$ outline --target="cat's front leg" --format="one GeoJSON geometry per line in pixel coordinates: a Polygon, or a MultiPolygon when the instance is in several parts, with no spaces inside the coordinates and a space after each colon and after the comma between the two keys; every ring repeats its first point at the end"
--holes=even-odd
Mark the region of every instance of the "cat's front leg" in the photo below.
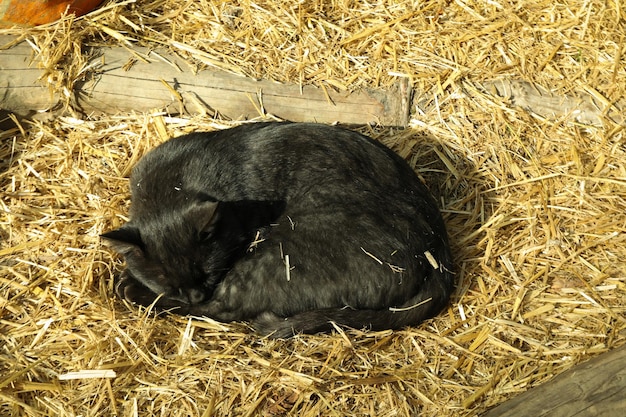
{"type": "Polygon", "coordinates": [[[211,318],[225,323],[235,321],[245,320],[249,318],[243,315],[241,311],[228,309],[223,301],[215,300],[211,300],[205,303],[195,304],[188,305],[187,313],[196,316],[202,316],[211,318]]]}

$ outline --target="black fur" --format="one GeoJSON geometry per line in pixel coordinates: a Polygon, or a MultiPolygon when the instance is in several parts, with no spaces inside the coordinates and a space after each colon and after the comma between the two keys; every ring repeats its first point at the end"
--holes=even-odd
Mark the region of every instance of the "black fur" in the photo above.
{"type": "Polygon", "coordinates": [[[102,235],[126,258],[127,266],[116,284],[116,293],[130,301],[149,306],[159,296],[155,306],[182,314],[204,315],[221,321],[250,320],[260,333],[281,337],[332,330],[332,323],[355,328],[394,329],[416,324],[440,311],[447,304],[453,285],[452,262],[445,227],[433,197],[404,160],[383,145],[357,133],[339,128],[316,124],[256,123],[216,132],[190,134],[165,142],[142,158],[131,175],[131,221],[119,229],[102,235]]]}

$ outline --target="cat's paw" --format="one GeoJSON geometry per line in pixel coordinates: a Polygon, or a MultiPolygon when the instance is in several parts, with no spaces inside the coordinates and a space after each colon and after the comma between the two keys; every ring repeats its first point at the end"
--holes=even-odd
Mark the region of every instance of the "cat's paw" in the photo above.
{"type": "Polygon", "coordinates": [[[293,337],[296,333],[289,318],[282,318],[270,312],[264,312],[259,315],[252,323],[253,328],[261,335],[276,339],[285,339],[293,337]]]}
{"type": "Polygon", "coordinates": [[[151,305],[156,300],[157,296],[146,287],[140,283],[127,273],[125,270],[117,279],[114,284],[115,293],[116,293],[118,297],[129,302],[147,306],[151,305]]]}
{"type": "Polygon", "coordinates": [[[116,293],[118,297],[131,303],[141,305],[145,307],[153,307],[158,311],[174,311],[178,314],[187,314],[187,310],[188,306],[183,302],[178,299],[164,295],[160,295],[156,294],[134,278],[125,270],[117,279],[114,284],[116,293]]]}

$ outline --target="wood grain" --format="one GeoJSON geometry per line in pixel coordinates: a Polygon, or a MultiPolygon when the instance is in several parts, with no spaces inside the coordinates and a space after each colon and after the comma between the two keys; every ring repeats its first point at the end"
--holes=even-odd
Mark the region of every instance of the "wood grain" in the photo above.
{"type": "MultiPolygon", "coordinates": [[[[153,51],[142,48],[102,48],[92,51],[94,57],[86,64],[90,69],[83,79],[74,83],[74,110],[89,113],[143,112],[161,108],[177,114],[194,114],[207,112],[235,120],[249,119],[268,114],[287,120],[360,125],[371,123],[392,126],[405,126],[408,122],[411,90],[407,79],[401,78],[393,88],[388,90],[363,90],[352,92],[337,92],[332,89],[309,86],[287,85],[265,80],[255,80],[217,69],[203,70],[195,75],[183,60],[165,51],[153,51]]],[[[27,43],[21,43],[0,51],[0,108],[22,114],[51,109],[59,104],[59,97],[53,94],[38,80],[42,73],[32,49],[27,43]]],[[[0,36],[0,45],[10,42],[10,38],[0,36]]]]}
{"type": "Polygon", "coordinates": [[[551,380],[503,403],[487,412],[483,417],[540,417],[544,416],[557,417],[576,416],[611,417],[626,416],[626,345],[619,348],[600,355],[576,366],[551,380]]]}

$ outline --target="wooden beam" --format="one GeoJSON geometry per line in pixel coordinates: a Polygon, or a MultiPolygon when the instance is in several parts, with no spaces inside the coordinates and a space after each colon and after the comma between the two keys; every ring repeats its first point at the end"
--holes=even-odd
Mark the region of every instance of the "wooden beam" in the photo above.
{"type": "Polygon", "coordinates": [[[557,417],[582,416],[597,417],[604,416],[609,417],[626,416],[626,345],[619,348],[597,356],[562,373],[551,380],[539,386],[533,388],[501,404],[487,412],[483,417],[540,417],[544,416],[557,417]]]}
{"type": "Polygon", "coordinates": [[[495,81],[484,82],[481,87],[492,95],[502,97],[508,100],[511,105],[520,107],[541,117],[549,120],[560,119],[572,120],[586,125],[602,126],[607,120],[623,126],[626,122],[626,118],[623,111],[626,106],[626,102],[623,98],[615,102],[611,102],[591,87],[587,87],[587,91],[566,95],[555,94],[547,89],[525,81],[517,80],[500,79],[495,81]]]}
{"type": "MultiPolygon", "coordinates": [[[[219,69],[206,69],[195,74],[184,60],[165,50],[154,50],[143,48],[102,47],[90,50],[92,57],[83,67],[88,68],[74,84],[71,92],[73,110],[84,113],[109,114],[119,112],[165,110],[174,114],[217,114],[233,120],[244,120],[270,114],[286,120],[361,125],[372,123],[390,126],[407,126],[411,109],[417,108],[427,115],[436,104],[437,89],[429,93],[416,92],[414,102],[408,78],[400,78],[394,87],[387,90],[364,89],[353,92],[338,92],[328,87],[301,86],[248,78],[219,69]]],[[[500,79],[479,83],[467,82],[473,88],[463,88],[467,94],[485,94],[505,99],[509,105],[523,108],[540,117],[553,120],[558,119],[589,125],[601,126],[608,121],[620,125],[626,125],[626,99],[611,102],[594,89],[567,95],[555,94],[544,88],[519,80],[500,79]]],[[[40,80],[44,73],[39,67],[41,63],[31,46],[25,42],[15,44],[15,36],[0,36],[0,109],[26,117],[44,111],[49,112],[63,104],[58,91],[53,91],[40,80]]]]}
{"type": "MultiPolygon", "coordinates": [[[[163,50],[155,51],[137,47],[131,50],[119,47],[107,48],[92,50],[94,57],[84,66],[90,69],[84,75],[84,79],[74,84],[74,109],[86,113],[143,112],[161,108],[176,114],[214,113],[235,120],[248,119],[270,114],[286,120],[359,125],[373,123],[390,126],[405,126],[408,122],[411,92],[408,79],[403,78],[390,90],[365,89],[354,92],[337,92],[330,88],[281,84],[265,80],[255,80],[217,69],[203,70],[195,75],[182,59],[163,50]]],[[[59,97],[54,95],[39,80],[43,72],[38,68],[39,62],[32,49],[27,43],[23,42],[0,51],[0,108],[22,114],[53,108],[60,103],[59,97]]],[[[11,42],[13,38],[0,35],[0,46],[11,42]]]]}

